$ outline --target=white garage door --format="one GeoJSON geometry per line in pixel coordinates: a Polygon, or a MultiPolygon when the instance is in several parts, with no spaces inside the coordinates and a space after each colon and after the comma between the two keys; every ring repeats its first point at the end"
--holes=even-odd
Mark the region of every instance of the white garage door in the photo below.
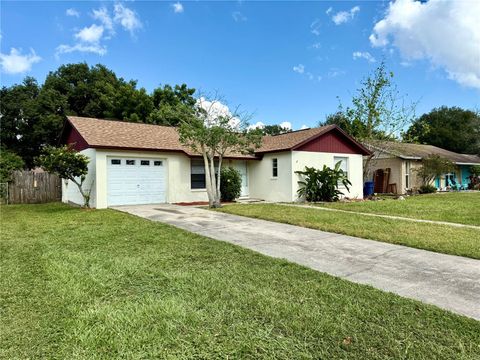
{"type": "Polygon", "coordinates": [[[166,189],[165,180],[165,162],[160,159],[122,158],[109,157],[107,167],[107,198],[108,206],[137,204],[164,203],[166,200],[165,193],[166,189]]]}

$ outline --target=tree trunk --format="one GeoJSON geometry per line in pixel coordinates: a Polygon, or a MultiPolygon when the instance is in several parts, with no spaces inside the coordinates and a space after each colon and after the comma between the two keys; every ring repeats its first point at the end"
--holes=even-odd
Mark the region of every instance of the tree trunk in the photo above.
{"type": "Polygon", "coordinates": [[[218,158],[218,174],[216,179],[217,183],[217,186],[215,190],[215,198],[214,202],[213,207],[218,208],[222,206],[221,199],[222,201],[222,194],[220,190],[221,174],[223,157],[220,155],[218,158]]]}
{"type": "Polygon", "coordinates": [[[209,202],[209,208],[213,207],[214,196],[213,196],[211,180],[210,172],[209,159],[204,149],[202,149],[205,171],[206,185],[206,189],[209,202]]]}
{"type": "Polygon", "coordinates": [[[366,181],[370,180],[369,178],[370,166],[372,161],[374,157],[374,154],[370,155],[369,155],[364,164],[363,171],[363,180],[366,181]]]}
{"type": "Polygon", "coordinates": [[[80,182],[80,183],[74,179],[71,179],[77,186],[83,198],[84,203],[83,206],[83,207],[88,208],[90,208],[90,203],[89,205],[90,199],[90,197],[91,189],[88,193],[88,194],[84,192],[82,187],[83,183],[83,181],[80,182]]]}

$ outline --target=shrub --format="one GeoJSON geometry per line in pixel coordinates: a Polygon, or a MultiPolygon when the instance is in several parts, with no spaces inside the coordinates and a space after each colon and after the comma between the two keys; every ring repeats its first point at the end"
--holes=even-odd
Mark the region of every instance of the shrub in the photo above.
{"type": "Polygon", "coordinates": [[[11,181],[11,176],[12,178],[13,171],[23,168],[24,162],[21,157],[16,154],[15,153],[5,149],[0,150],[0,183],[5,183],[11,181]]]}
{"type": "Polygon", "coordinates": [[[426,185],[424,185],[420,186],[419,191],[419,193],[424,194],[434,193],[438,190],[437,189],[435,186],[428,184],[426,185]]]}
{"type": "Polygon", "coordinates": [[[232,201],[240,196],[241,192],[241,176],[240,172],[232,167],[222,167],[221,172],[221,182],[220,186],[221,198],[222,201],[232,201]]]}
{"type": "Polygon", "coordinates": [[[7,184],[6,187],[1,185],[0,190],[0,198],[6,198],[6,188],[8,185],[7,183],[11,181],[13,172],[16,170],[22,169],[24,166],[24,162],[22,158],[16,154],[3,148],[0,152],[0,183],[7,184]]]}
{"type": "Polygon", "coordinates": [[[322,170],[311,167],[305,167],[305,171],[296,171],[297,174],[304,176],[305,180],[297,182],[301,185],[297,192],[300,197],[304,197],[308,202],[323,201],[330,202],[338,200],[340,195],[345,195],[337,188],[341,183],[348,191],[351,184],[343,170],[340,169],[341,162],[338,162],[333,169],[330,168],[324,165],[322,170]]]}
{"type": "Polygon", "coordinates": [[[415,170],[417,174],[422,180],[423,185],[427,185],[437,177],[443,174],[451,172],[455,170],[455,165],[449,160],[441,157],[437,155],[430,155],[422,159],[422,166],[415,170]]]}

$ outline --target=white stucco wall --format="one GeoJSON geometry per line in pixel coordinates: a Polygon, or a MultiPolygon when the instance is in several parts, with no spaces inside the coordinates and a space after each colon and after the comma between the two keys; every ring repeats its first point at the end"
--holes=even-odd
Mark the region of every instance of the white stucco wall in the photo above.
{"type": "MultiPolygon", "coordinates": [[[[90,159],[88,166],[88,173],[82,187],[84,190],[92,188],[91,194],[90,207],[96,207],[96,149],[86,149],[79,152],[82,154],[87,155],[90,159]]],[[[69,180],[62,180],[62,202],[67,203],[72,203],[80,205],[83,205],[84,202],[83,197],[80,193],[78,188],[76,184],[69,180]]],[[[80,181],[79,177],[77,180],[80,181]]]]}
{"type": "MultiPolygon", "coordinates": [[[[352,186],[346,196],[353,198],[363,196],[362,170],[362,156],[358,155],[296,151],[265,154],[262,160],[252,160],[247,162],[249,197],[278,202],[289,202],[298,200],[297,192],[299,176],[293,172],[302,170],[307,166],[322,168],[324,164],[331,167],[334,165],[334,156],[348,157],[349,175],[352,186]],[[272,177],[272,161],[275,157],[278,162],[278,177],[272,177]]],[[[84,187],[90,187],[93,183],[93,188],[91,196],[91,207],[104,208],[108,207],[107,198],[107,160],[112,157],[121,158],[159,159],[165,162],[166,203],[209,201],[205,189],[191,189],[190,176],[190,158],[180,153],[166,152],[119,151],[95,149],[87,149],[80,152],[92,158],[89,164],[89,171],[84,187]]],[[[63,202],[71,202],[81,205],[83,200],[74,183],[67,185],[63,184],[62,198],[63,202]]],[[[236,160],[225,160],[224,165],[236,166],[236,160]]]]}
{"type": "Polygon", "coordinates": [[[300,176],[294,172],[297,171],[303,171],[306,166],[322,169],[324,164],[331,168],[334,166],[334,157],[344,157],[348,158],[348,177],[353,186],[350,186],[350,191],[346,191],[346,189],[341,189],[344,193],[346,197],[353,198],[363,198],[363,155],[357,154],[330,153],[299,151],[292,151],[292,179],[291,181],[292,185],[293,201],[299,200],[298,198],[297,191],[299,187],[298,183],[300,176]]]}
{"type": "Polygon", "coordinates": [[[250,161],[249,165],[250,187],[250,197],[261,199],[268,201],[283,202],[289,202],[293,201],[292,188],[292,159],[291,152],[268,153],[264,155],[262,160],[258,161],[250,161]],[[272,175],[272,159],[276,158],[278,162],[278,177],[274,178],[272,175]]]}
{"type": "Polygon", "coordinates": [[[190,158],[180,153],[158,152],[119,151],[105,150],[99,149],[96,153],[96,168],[97,190],[97,208],[104,208],[108,206],[107,201],[107,158],[113,157],[118,158],[129,158],[158,159],[163,160],[165,164],[166,178],[166,203],[208,201],[206,190],[202,189],[191,189],[190,178],[190,158]]]}

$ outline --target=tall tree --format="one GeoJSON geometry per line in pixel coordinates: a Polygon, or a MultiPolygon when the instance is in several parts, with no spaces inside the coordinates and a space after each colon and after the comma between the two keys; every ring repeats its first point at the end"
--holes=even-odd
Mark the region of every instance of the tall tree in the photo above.
{"type": "Polygon", "coordinates": [[[327,117],[326,121],[320,125],[334,123],[347,130],[348,129],[350,134],[360,140],[368,141],[374,139],[379,140],[396,139],[405,126],[412,122],[415,114],[416,103],[406,103],[404,95],[401,95],[393,81],[394,73],[387,70],[385,62],[383,60],[374,71],[361,81],[361,87],[357,89],[356,94],[352,97],[351,105],[345,108],[340,104],[338,112],[327,117]]]}
{"type": "Polygon", "coordinates": [[[434,145],[448,150],[460,153],[480,154],[480,113],[475,111],[467,110],[457,107],[449,107],[444,106],[434,109],[428,113],[424,114],[414,121],[413,123],[403,136],[405,141],[434,145]]]}
{"type": "Polygon", "coordinates": [[[209,99],[200,97],[195,107],[195,112],[193,117],[187,121],[183,121],[179,128],[180,137],[180,141],[184,144],[200,154],[204,161],[206,182],[206,186],[209,202],[209,206],[215,208],[220,207],[221,194],[220,190],[222,161],[225,155],[230,152],[247,153],[260,145],[261,137],[260,129],[248,130],[245,115],[240,113],[238,110],[232,112],[216,97],[209,99]]]}
{"type": "Polygon", "coordinates": [[[153,104],[154,108],[147,121],[153,124],[175,126],[177,126],[184,121],[188,120],[192,116],[196,102],[196,100],[193,96],[196,89],[190,88],[185,84],[180,85],[175,85],[175,87],[168,85],[154,89],[152,96],[153,104]]]}
{"type": "Polygon", "coordinates": [[[292,131],[291,129],[284,127],[278,124],[273,124],[275,125],[264,125],[264,127],[260,128],[261,131],[263,135],[278,135],[290,132],[292,131]]]}
{"type": "MultiPolygon", "coordinates": [[[[414,119],[416,103],[407,103],[404,96],[400,94],[393,80],[394,74],[386,68],[385,62],[383,60],[380,65],[370,74],[366,78],[361,81],[361,86],[356,92],[352,99],[352,104],[344,109],[341,104],[338,112],[327,119],[327,122],[339,122],[341,127],[348,129],[350,134],[366,144],[380,140],[383,144],[383,148],[388,147],[389,143],[384,140],[393,140],[397,139],[401,131],[414,119]]],[[[364,180],[369,179],[376,157],[376,152],[367,158],[364,167],[364,180]]]]}

